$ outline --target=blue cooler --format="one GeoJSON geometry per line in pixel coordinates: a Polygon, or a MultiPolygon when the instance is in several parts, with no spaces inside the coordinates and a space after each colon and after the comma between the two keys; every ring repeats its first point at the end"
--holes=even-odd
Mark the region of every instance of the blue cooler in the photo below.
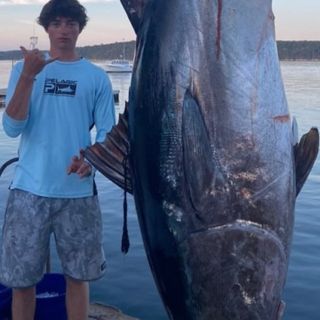
{"type": "Polygon", "coordinates": [[[67,320],[66,306],[65,303],[66,286],[65,279],[63,274],[53,273],[47,273],[40,282],[36,285],[36,305],[35,320],[67,320]]]}
{"type": "Polygon", "coordinates": [[[10,288],[8,288],[0,284],[0,319],[3,320],[7,319],[11,319],[11,309],[12,293],[12,289],[10,288]]]}

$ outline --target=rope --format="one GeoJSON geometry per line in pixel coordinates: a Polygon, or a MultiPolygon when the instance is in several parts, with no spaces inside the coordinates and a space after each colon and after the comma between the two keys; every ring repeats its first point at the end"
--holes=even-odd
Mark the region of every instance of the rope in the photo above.
{"type": "Polygon", "coordinates": [[[123,210],[123,226],[122,235],[121,250],[125,255],[128,251],[130,246],[128,231],[127,224],[127,213],[128,209],[127,204],[127,167],[128,155],[124,158],[123,162],[124,170],[124,179],[125,177],[124,184],[124,191],[123,210]]]}
{"type": "Polygon", "coordinates": [[[5,162],[0,168],[0,178],[2,174],[5,169],[10,165],[15,162],[19,160],[19,159],[20,158],[17,157],[13,158],[5,162]]]}

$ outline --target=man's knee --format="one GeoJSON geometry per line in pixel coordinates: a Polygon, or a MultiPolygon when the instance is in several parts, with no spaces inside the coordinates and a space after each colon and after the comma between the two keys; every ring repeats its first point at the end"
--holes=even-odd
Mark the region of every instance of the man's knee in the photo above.
{"type": "Polygon", "coordinates": [[[86,281],[79,280],[66,276],[65,275],[66,283],[67,290],[81,290],[82,288],[86,290],[88,286],[88,282],[86,281]]]}

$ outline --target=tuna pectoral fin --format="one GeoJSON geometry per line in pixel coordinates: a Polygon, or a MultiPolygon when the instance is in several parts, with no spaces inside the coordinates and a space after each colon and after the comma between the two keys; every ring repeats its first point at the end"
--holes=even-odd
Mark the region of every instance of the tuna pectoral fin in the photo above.
{"type": "Polygon", "coordinates": [[[317,128],[311,128],[309,132],[303,135],[299,143],[294,146],[295,161],[296,167],[296,195],[298,195],[310,172],[316,159],[318,153],[319,147],[319,133],[317,128]]]}
{"type": "Polygon", "coordinates": [[[190,92],[187,91],[185,95],[183,106],[182,131],[183,143],[184,174],[186,181],[186,186],[192,206],[199,212],[205,212],[212,204],[207,202],[213,197],[208,196],[217,190],[223,179],[217,164],[214,160],[209,134],[206,127],[205,122],[201,113],[201,109],[196,100],[191,96],[190,92]]]}
{"type": "Polygon", "coordinates": [[[117,185],[128,192],[132,193],[132,186],[130,174],[128,157],[129,143],[127,136],[128,129],[127,120],[127,106],[124,113],[119,116],[119,121],[117,125],[113,127],[111,131],[107,135],[105,141],[102,143],[96,143],[92,146],[84,150],[83,153],[84,157],[98,170],[105,176],[117,185]]]}
{"type": "Polygon", "coordinates": [[[147,3],[151,1],[152,0],[121,0],[122,6],[123,6],[132,25],[134,29],[136,34],[138,33],[139,29],[142,19],[144,11],[145,8],[147,3]]]}

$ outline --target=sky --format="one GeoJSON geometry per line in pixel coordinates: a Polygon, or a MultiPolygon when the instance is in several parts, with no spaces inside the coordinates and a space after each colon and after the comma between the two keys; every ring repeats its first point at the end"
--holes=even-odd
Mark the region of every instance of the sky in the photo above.
{"type": "MultiPolygon", "coordinates": [[[[30,40],[30,36],[34,35],[38,37],[38,42],[37,47],[40,49],[47,49],[49,45],[45,31],[36,22],[42,7],[46,0],[0,0],[0,51],[15,50],[22,45],[29,48],[30,40]]],[[[78,42],[78,46],[105,44],[109,43],[133,40],[135,39],[135,35],[126,15],[119,0],[79,0],[86,7],[88,15],[90,19],[86,27],[80,36],[78,42]]],[[[320,0],[273,0],[273,10],[276,18],[275,22],[276,28],[276,38],[279,40],[320,40],[320,0]]]]}

